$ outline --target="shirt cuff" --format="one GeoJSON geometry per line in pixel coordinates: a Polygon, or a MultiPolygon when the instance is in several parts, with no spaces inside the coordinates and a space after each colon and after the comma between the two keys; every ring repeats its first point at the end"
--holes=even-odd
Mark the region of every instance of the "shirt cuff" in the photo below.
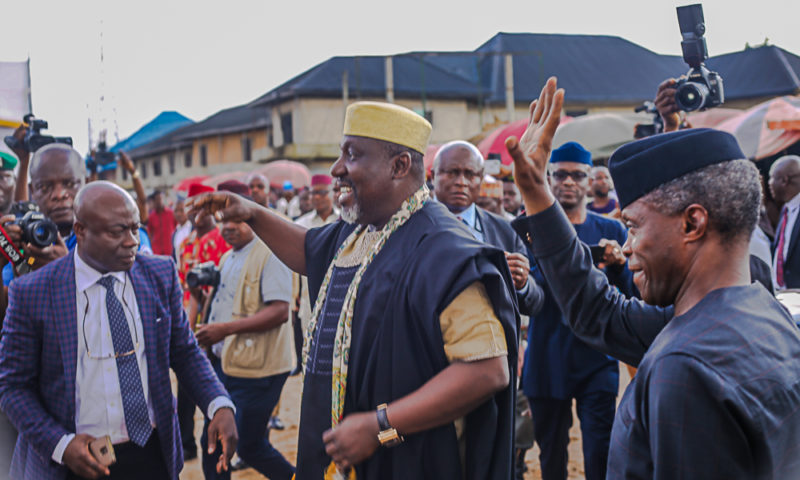
{"type": "Polygon", "coordinates": [[[516,291],[518,295],[523,296],[527,293],[530,287],[530,277],[526,278],[526,283],[521,289],[517,289],[516,291]]]}
{"type": "Polygon", "coordinates": [[[71,433],[69,434],[65,434],[60,440],[56,446],[51,456],[52,460],[59,464],[63,465],[63,455],[66,448],[75,436],[76,435],[71,433]]]}
{"type": "Polygon", "coordinates": [[[221,408],[230,408],[235,414],[236,410],[233,403],[228,397],[222,396],[218,396],[209,403],[208,410],[208,418],[213,419],[215,412],[221,408]]]}

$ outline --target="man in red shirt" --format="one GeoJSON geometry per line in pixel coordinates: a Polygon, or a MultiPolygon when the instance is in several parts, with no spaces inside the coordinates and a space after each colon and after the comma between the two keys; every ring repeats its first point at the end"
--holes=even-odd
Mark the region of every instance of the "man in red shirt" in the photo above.
{"type": "Polygon", "coordinates": [[[156,190],[152,195],[153,209],[149,212],[147,229],[150,236],[153,253],[157,255],[172,255],[172,236],[176,226],[176,221],[172,210],[164,205],[163,200],[163,195],[161,191],[156,190]]]}

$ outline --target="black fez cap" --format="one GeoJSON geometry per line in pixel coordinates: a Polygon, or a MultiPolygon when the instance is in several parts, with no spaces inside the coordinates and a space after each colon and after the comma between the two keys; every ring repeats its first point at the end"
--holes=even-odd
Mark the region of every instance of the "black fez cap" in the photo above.
{"type": "Polygon", "coordinates": [[[615,151],[609,159],[609,170],[617,192],[621,209],[660,186],[672,180],[707,166],[728,161],[746,158],[735,138],[729,133],[707,128],[696,128],[656,135],[626,144],[615,151]]]}

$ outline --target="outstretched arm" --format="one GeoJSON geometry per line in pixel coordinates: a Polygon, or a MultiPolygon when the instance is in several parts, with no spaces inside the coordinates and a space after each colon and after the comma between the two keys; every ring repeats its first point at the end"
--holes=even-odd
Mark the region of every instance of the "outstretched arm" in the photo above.
{"type": "Polygon", "coordinates": [[[610,286],[605,275],[593,266],[589,249],[581,244],[574,229],[561,208],[557,205],[547,183],[546,168],[563,103],[564,91],[556,88],[556,78],[549,78],[539,98],[531,104],[530,122],[520,141],[511,136],[505,143],[514,161],[514,177],[522,196],[528,215],[511,223],[530,248],[558,304],[575,334],[594,348],[636,366],[654,338],[672,316],[672,308],[658,308],[636,300],[630,300],[610,286]]]}
{"type": "Polygon", "coordinates": [[[294,271],[302,275],[306,275],[305,242],[306,228],[296,224],[272,211],[253,202],[228,192],[217,192],[194,197],[188,200],[186,205],[189,209],[189,215],[208,214],[214,215],[217,220],[222,222],[229,221],[248,223],[255,233],[285,265],[294,271]]]}

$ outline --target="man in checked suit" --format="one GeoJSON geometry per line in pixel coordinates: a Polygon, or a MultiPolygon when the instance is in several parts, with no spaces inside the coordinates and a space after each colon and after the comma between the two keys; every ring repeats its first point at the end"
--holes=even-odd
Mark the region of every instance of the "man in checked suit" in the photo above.
{"type": "Polygon", "coordinates": [[[170,366],[201,409],[212,418],[208,434],[222,441],[223,451],[217,468],[224,469],[235,449],[237,437],[231,401],[194,340],[181,305],[181,290],[172,261],[150,256],[137,257],[139,215],[135,202],[124,190],[108,182],[95,182],[83,188],[75,198],[77,248],[61,259],[12,283],[0,350],[0,405],[20,432],[9,475],[14,479],[137,478],[177,480],[183,461],[169,374],[170,366]],[[107,435],[114,446],[117,462],[107,469],[92,456],[88,447],[90,441],[107,435]]]}
{"type": "Polygon", "coordinates": [[[541,287],[537,285],[530,273],[530,266],[526,248],[507,220],[499,216],[477,207],[475,203],[479,195],[484,172],[484,159],[479,150],[472,144],[462,141],[453,141],[442,146],[437,153],[432,170],[433,174],[434,189],[437,200],[441,202],[469,228],[471,234],[478,240],[504,250],[510,271],[516,288],[519,311],[524,315],[534,315],[540,310],[544,300],[544,293],[541,287]]]}

